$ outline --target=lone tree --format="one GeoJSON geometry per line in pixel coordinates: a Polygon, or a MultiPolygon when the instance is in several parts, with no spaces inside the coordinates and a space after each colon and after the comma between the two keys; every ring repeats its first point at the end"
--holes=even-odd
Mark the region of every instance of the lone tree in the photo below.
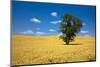
{"type": "Polygon", "coordinates": [[[63,35],[59,37],[62,38],[65,43],[68,44],[70,43],[68,42],[72,42],[74,39],[76,35],[80,30],[82,27],[82,21],[76,17],[69,14],[64,14],[63,18],[62,19],[60,31],[61,31],[63,35]]]}

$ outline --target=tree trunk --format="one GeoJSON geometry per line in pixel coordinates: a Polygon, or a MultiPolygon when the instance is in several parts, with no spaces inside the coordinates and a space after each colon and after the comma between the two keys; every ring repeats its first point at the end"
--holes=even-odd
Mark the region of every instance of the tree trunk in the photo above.
{"type": "Polygon", "coordinates": [[[69,42],[67,40],[66,45],[69,45],[69,42]]]}

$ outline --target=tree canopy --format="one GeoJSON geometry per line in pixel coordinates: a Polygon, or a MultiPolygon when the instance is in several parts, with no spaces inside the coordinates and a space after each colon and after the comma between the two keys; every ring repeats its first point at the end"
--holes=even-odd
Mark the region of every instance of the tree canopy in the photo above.
{"type": "Polygon", "coordinates": [[[70,44],[68,43],[71,42],[75,39],[74,38],[78,32],[79,32],[82,27],[82,21],[76,17],[69,14],[64,14],[63,18],[62,19],[60,31],[64,34],[60,37],[62,38],[65,43],[66,41],[66,44],[70,44]]]}

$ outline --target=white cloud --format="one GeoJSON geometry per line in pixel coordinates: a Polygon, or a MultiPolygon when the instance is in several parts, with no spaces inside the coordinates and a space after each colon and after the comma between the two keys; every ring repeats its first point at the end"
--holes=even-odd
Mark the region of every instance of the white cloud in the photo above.
{"type": "Polygon", "coordinates": [[[87,37],[91,37],[90,36],[89,34],[87,34],[83,36],[87,37]]]}
{"type": "Polygon", "coordinates": [[[20,32],[22,34],[31,34],[35,33],[31,30],[26,30],[28,31],[20,32]]]}
{"type": "Polygon", "coordinates": [[[54,32],[56,30],[52,29],[49,29],[49,31],[54,32]]]}
{"type": "Polygon", "coordinates": [[[62,36],[64,34],[62,33],[58,33],[57,37],[58,36],[62,36]]]}
{"type": "Polygon", "coordinates": [[[61,23],[61,20],[56,20],[58,21],[51,21],[50,23],[54,24],[61,23]]]}
{"type": "Polygon", "coordinates": [[[82,33],[84,34],[90,32],[86,30],[82,30],[82,31],[79,32],[82,33]]]}
{"type": "Polygon", "coordinates": [[[38,19],[34,17],[32,19],[31,17],[31,22],[37,23],[41,23],[42,22],[38,19]]]}
{"type": "Polygon", "coordinates": [[[57,12],[52,12],[51,15],[55,17],[58,15],[57,12]]]}
{"type": "Polygon", "coordinates": [[[45,33],[46,32],[41,32],[39,31],[34,34],[39,35],[44,35],[45,33]]]}

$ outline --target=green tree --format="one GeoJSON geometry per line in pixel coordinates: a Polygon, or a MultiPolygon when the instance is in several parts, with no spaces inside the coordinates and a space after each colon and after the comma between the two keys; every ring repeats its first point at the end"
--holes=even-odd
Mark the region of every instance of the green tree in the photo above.
{"type": "Polygon", "coordinates": [[[82,27],[82,21],[76,17],[69,14],[64,14],[63,18],[62,19],[60,31],[61,31],[63,35],[59,37],[62,38],[65,43],[68,44],[70,43],[68,42],[72,42],[74,39],[76,35],[80,30],[82,27]]]}

